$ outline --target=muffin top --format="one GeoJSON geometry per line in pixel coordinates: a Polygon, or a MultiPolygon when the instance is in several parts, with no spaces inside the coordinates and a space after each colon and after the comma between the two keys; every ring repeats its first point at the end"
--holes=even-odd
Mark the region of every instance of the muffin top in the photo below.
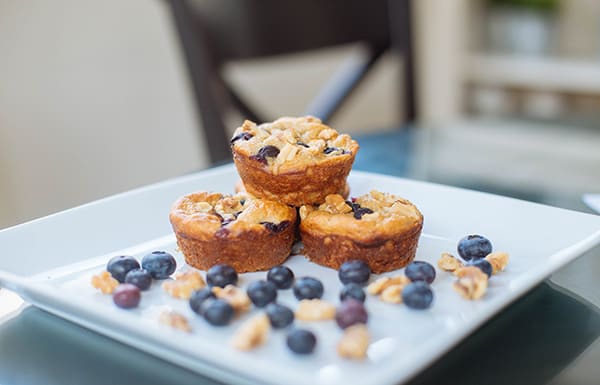
{"type": "Polygon", "coordinates": [[[278,119],[273,122],[259,125],[247,120],[241,126],[237,128],[231,140],[233,151],[248,157],[259,165],[269,168],[273,173],[302,171],[311,166],[326,162],[337,161],[354,156],[358,150],[358,143],[348,135],[339,133],[334,129],[322,123],[318,118],[308,116],[299,118],[285,117],[278,119]]]}
{"type": "Polygon", "coordinates": [[[371,192],[362,196],[346,201],[341,195],[335,194],[328,195],[324,203],[318,206],[302,206],[299,211],[301,220],[301,230],[314,231],[329,235],[341,235],[350,237],[355,240],[361,240],[366,241],[375,238],[392,236],[422,226],[423,217],[419,210],[412,203],[407,200],[391,194],[372,190],[371,192]]]}
{"type": "Polygon", "coordinates": [[[205,240],[209,239],[215,236],[219,237],[234,236],[245,231],[266,231],[278,233],[295,224],[296,216],[295,209],[273,201],[254,198],[246,194],[229,195],[212,192],[197,192],[182,197],[173,204],[169,216],[172,224],[176,230],[189,236],[205,240]]]}

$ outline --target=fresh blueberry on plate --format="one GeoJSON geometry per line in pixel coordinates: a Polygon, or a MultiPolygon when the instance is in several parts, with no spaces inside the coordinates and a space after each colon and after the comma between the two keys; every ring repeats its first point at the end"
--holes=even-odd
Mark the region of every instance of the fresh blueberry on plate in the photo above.
{"type": "Polygon", "coordinates": [[[140,290],[137,286],[127,283],[123,283],[118,286],[113,293],[113,301],[115,305],[121,308],[128,309],[137,307],[139,305],[141,298],[141,294],[140,290]]]}
{"type": "Polygon", "coordinates": [[[146,255],[142,259],[142,268],[146,270],[151,274],[154,279],[165,279],[169,277],[176,269],[176,260],[171,254],[164,251],[154,251],[146,255]]]}
{"type": "Polygon", "coordinates": [[[291,269],[282,265],[271,268],[267,274],[267,280],[274,283],[278,289],[288,289],[293,286],[294,280],[294,274],[291,269]]]}
{"type": "Polygon", "coordinates": [[[206,287],[199,290],[194,291],[191,295],[189,301],[190,308],[197,314],[202,315],[202,303],[206,300],[210,298],[215,299],[216,297],[215,295],[209,287],[206,287]]]}
{"type": "Polygon", "coordinates": [[[266,313],[268,317],[273,328],[278,329],[284,328],[288,326],[293,323],[294,319],[294,313],[291,309],[286,306],[279,304],[275,303],[271,303],[266,306],[266,313]]]}
{"type": "Polygon", "coordinates": [[[107,270],[112,276],[114,278],[121,283],[125,282],[125,277],[130,270],[136,269],[140,268],[140,264],[134,257],[122,255],[111,258],[107,264],[107,270]]]}
{"type": "Polygon", "coordinates": [[[219,299],[206,299],[201,305],[201,311],[204,317],[207,322],[214,326],[224,326],[230,323],[232,319],[234,314],[234,310],[232,306],[227,302],[223,300],[219,299]]]}
{"type": "Polygon", "coordinates": [[[303,277],[296,280],[293,288],[293,292],[295,296],[298,300],[309,299],[318,299],[322,297],[324,290],[323,284],[318,279],[311,277],[303,277]]]}
{"type": "Polygon", "coordinates": [[[264,307],[268,304],[275,301],[277,297],[277,289],[274,283],[270,281],[258,280],[260,281],[255,281],[250,284],[247,289],[247,295],[256,307],[264,307]]]}
{"type": "Polygon", "coordinates": [[[464,260],[468,261],[472,259],[477,259],[485,257],[492,252],[492,245],[490,241],[483,236],[479,235],[468,235],[460,240],[457,247],[457,250],[459,254],[464,260]]]}
{"type": "Polygon", "coordinates": [[[430,287],[426,282],[422,281],[417,281],[409,284],[402,290],[402,300],[409,308],[422,310],[430,307],[433,301],[433,292],[430,287]]]}
{"type": "Polygon", "coordinates": [[[336,313],[335,318],[337,323],[340,328],[344,329],[355,324],[359,323],[366,324],[368,320],[368,315],[363,303],[354,299],[348,299],[343,301],[340,306],[336,309],[336,313]]]}
{"type": "Polygon", "coordinates": [[[206,278],[209,286],[213,286],[224,287],[230,284],[235,285],[238,280],[238,275],[234,268],[229,265],[225,264],[218,264],[211,267],[207,272],[206,278]]]}
{"type": "Polygon", "coordinates": [[[129,283],[137,286],[140,290],[144,291],[149,289],[152,283],[152,278],[151,274],[147,271],[139,268],[131,270],[126,274],[125,279],[125,283],[129,283]]]}
{"type": "Polygon", "coordinates": [[[347,283],[342,289],[340,293],[340,301],[344,301],[351,298],[357,300],[361,302],[365,302],[366,296],[364,291],[361,285],[354,283],[347,283]]]}
{"type": "Polygon", "coordinates": [[[430,284],[435,280],[436,274],[435,268],[427,262],[423,261],[414,261],[408,265],[405,270],[405,274],[412,282],[419,281],[424,281],[430,284]]]}
{"type": "Polygon", "coordinates": [[[370,277],[371,271],[368,265],[364,261],[360,260],[351,260],[343,263],[340,267],[338,274],[340,280],[343,284],[352,283],[363,285],[367,283],[370,277]]]}
{"type": "Polygon", "coordinates": [[[315,335],[311,331],[304,329],[295,329],[290,331],[286,339],[287,345],[293,353],[302,354],[309,354],[313,352],[316,345],[317,340],[315,335]]]}

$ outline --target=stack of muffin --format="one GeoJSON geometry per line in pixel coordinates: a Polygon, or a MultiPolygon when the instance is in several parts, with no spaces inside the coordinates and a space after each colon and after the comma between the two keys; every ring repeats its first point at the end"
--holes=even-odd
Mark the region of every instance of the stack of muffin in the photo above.
{"type": "Polygon", "coordinates": [[[234,196],[213,192],[198,192],[181,197],[171,208],[170,219],[177,238],[178,245],[189,265],[206,271],[215,264],[228,264],[240,272],[266,270],[285,261],[290,254],[295,239],[299,237],[304,246],[304,255],[315,263],[336,269],[345,261],[358,259],[366,262],[374,273],[379,273],[403,267],[414,259],[424,217],[412,203],[394,195],[373,190],[368,194],[348,200],[349,188],[346,181],[359,148],[359,144],[348,135],[342,134],[313,117],[281,118],[273,122],[259,125],[246,120],[235,132],[231,144],[235,164],[241,179],[234,196]]]}

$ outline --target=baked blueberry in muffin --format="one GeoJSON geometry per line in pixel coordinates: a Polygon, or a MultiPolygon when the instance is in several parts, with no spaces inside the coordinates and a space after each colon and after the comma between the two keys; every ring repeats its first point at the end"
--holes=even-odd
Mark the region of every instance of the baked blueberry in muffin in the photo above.
{"type": "Polygon", "coordinates": [[[302,206],[299,211],[300,219],[300,234],[304,247],[304,253],[311,261],[337,270],[345,261],[360,260],[366,262],[375,274],[402,268],[414,259],[420,234],[423,226],[423,217],[419,210],[409,201],[391,194],[374,191],[348,201],[338,194],[328,195],[323,204],[302,206]]]}
{"type": "Polygon", "coordinates": [[[321,204],[327,195],[343,193],[346,188],[346,180],[359,147],[357,142],[348,135],[342,134],[313,117],[303,117],[295,118],[285,117],[272,122],[258,125],[247,120],[235,131],[231,142],[234,161],[245,188],[249,194],[258,197],[277,201],[297,207],[307,204],[321,204]]]}
{"type": "Polygon", "coordinates": [[[217,264],[226,264],[232,266],[238,273],[265,270],[280,264],[289,256],[294,238],[297,220],[296,209],[274,201],[254,198],[244,194],[228,195],[212,192],[196,192],[182,197],[173,204],[169,217],[176,236],[178,245],[188,264],[199,269],[206,270],[217,264]]]}

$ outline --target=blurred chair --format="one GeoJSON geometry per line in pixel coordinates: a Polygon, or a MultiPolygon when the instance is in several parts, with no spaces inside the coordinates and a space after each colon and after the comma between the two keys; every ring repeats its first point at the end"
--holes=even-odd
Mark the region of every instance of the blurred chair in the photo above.
{"type": "Polygon", "coordinates": [[[366,45],[368,54],[362,62],[344,65],[321,90],[306,110],[306,114],[317,116],[326,122],[330,119],[381,56],[388,50],[395,50],[403,55],[404,88],[401,93],[402,107],[409,122],[415,119],[415,102],[412,47],[411,42],[410,0],[184,0],[168,0],[185,55],[196,99],[196,106],[202,121],[203,134],[207,142],[211,162],[215,164],[230,160],[229,139],[224,121],[225,115],[233,106],[245,117],[258,123],[272,120],[251,108],[251,103],[244,100],[224,78],[222,72],[224,65],[230,61],[293,53],[356,42],[366,45]]]}

